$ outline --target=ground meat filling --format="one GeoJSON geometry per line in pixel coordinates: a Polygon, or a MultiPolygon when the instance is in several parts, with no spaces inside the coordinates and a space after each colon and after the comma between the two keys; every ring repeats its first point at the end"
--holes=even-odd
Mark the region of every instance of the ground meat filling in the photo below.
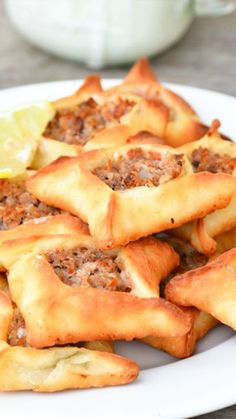
{"type": "Polygon", "coordinates": [[[130,111],[135,104],[134,102],[126,99],[124,100],[120,98],[116,101],[110,101],[101,105],[97,104],[92,98],[70,109],[65,109],[58,111],[53,119],[49,122],[43,135],[46,137],[51,138],[70,144],[80,145],[82,146],[94,135],[101,130],[115,122],[119,121],[121,117],[130,111]]]}
{"type": "Polygon", "coordinates": [[[51,265],[61,281],[68,285],[75,287],[77,286],[98,288],[104,290],[129,292],[132,290],[128,279],[124,273],[119,267],[117,263],[116,257],[107,254],[99,250],[80,248],[82,249],[70,250],[58,250],[52,253],[46,255],[47,260],[51,265]]]}
{"type": "Polygon", "coordinates": [[[129,151],[126,157],[120,156],[107,164],[107,166],[97,168],[92,172],[97,176],[111,188],[114,190],[123,190],[141,186],[155,187],[167,182],[181,175],[183,164],[183,155],[176,155],[168,153],[164,157],[159,154],[161,153],[150,151],[145,151],[140,148],[129,151]]]}
{"type": "Polygon", "coordinates": [[[23,347],[27,346],[26,341],[26,332],[25,323],[23,318],[21,314],[17,308],[15,308],[13,314],[13,318],[10,325],[8,335],[8,344],[12,346],[23,346],[23,347]]]}
{"type": "Polygon", "coordinates": [[[0,230],[6,230],[14,228],[23,223],[30,220],[50,215],[54,215],[60,213],[60,210],[47,205],[43,203],[38,200],[25,189],[25,182],[23,181],[13,182],[6,179],[0,181],[0,230]]]}
{"type": "Polygon", "coordinates": [[[208,171],[212,173],[220,173],[232,174],[236,167],[236,158],[233,158],[226,154],[220,155],[221,154],[211,152],[209,149],[201,147],[194,150],[191,155],[191,162],[194,172],[208,171]]]}

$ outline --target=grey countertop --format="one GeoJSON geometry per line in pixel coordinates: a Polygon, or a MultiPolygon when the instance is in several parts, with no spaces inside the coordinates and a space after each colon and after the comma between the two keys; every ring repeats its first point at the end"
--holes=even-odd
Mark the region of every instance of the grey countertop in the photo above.
{"type": "MultiPolygon", "coordinates": [[[[214,18],[197,18],[188,33],[180,43],[158,57],[152,59],[153,66],[161,80],[206,88],[215,90],[236,96],[236,14],[214,18]]],[[[1,59],[0,72],[0,89],[4,88],[45,81],[83,78],[89,71],[82,65],[72,62],[67,62],[52,56],[30,45],[18,35],[10,25],[4,11],[3,0],[0,0],[0,55],[1,59]]],[[[202,419],[236,419],[236,405],[223,410],[201,416],[202,419]]],[[[128,69],[124,67],[104,69],[100,72],[102,77],[111,78],[123,77],[128,69]]]]}

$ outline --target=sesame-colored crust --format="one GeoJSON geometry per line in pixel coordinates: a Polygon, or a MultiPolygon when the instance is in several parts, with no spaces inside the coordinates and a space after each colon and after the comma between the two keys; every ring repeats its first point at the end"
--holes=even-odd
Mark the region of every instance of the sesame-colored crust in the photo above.
{"type": "Polygon", "coordinates": [[[132,381],[137,377],[139,369],[135,362],[105,351],[107,347],[101,342],[99,347],[95,342],[93,349],[100,349],[100,351],[69,346],[65,347],[55,347],[48,349],[37,349],[30,347],[11,346],[7,344],[7,338],[8,330],[13,313],[13,311],[10,300],[5,293],[0,291],[0,391],[7,391],[30,390],[41,392],[54,392],[69,389],[96,387],[126,384],[132,381]]]}
{"type": "Polygon", "coordinates": [[[155,348],[166,352],[172,356],[179,358],[185,358],[190,356],[194,353],[196,346],[197,342],[205,336],[208,332],[210,330],[215,327],[219,323],[216,319],[207,313],[198,310],[193,308],[181,308],[189,316],[191,324],[191,328],[185,335],[177,337],[170,337],[165,338],[157,337],[149,337],[142,339],[143,342],[155,348]]]}
{"type": "Polygon", "coordinates": [[[63,157],[38,172],[28,180],[27,187],[30,192],[43,202],[63,209],[80,217],[83,221],[88,223],[90,231],[98,246],[104,249],[116,247],[145,236],[168,229],[172,229],[195,219],[201,218],[216,209],[227,207],[236,190],[236,179],[226,174],[212,174],[208,172],[204,172],[193,174],[189,161],[185,157],[181,175],[175,179],[156,187],[141,187],[133,188],[123,191],[114,191],[96,176],[91,173],[97,167],[101,167],[118,155],[126,156],[129,150],[141,149],[145,151],[159,152],[162,157],[169,153],[178,154],[175,150],[168,147],[144,144],[139,146],[130,144],[119,148],[99,150],[95,150],[85,153],[81,156],[73,158],[63,157]]]}
{"type": "MultiPolygon", "coordinates": [[[[173,233],[182,238],[189,240],[191,243],[199,252],[207,254],[213,254],[216,250],[216,242],[214,238],[232,229],[236,226],[236,193],[225,208],[219,209],[209,214],[203,218],[182,226],[175,231],[173,233]]],[[[218,133],[210,130],[210,132],[200,140],[188,144],[178,149],[181,152],[185,153],[189,158],[194,150],[200,147],[207,149],[211,152],[221,155],[228,155],[235,159],[236,155],[236,144],[225,140],[221,139],[218,133]]],[[[236,178],[236,173],[232,175],[236,178]]]]}
{"type": "Polygon", "coordinates": [[[236,248],[222,254],[206,265],[197,269],[175,277],[168,283],[165,289],[165,295],[167,299],[177,304],[185,306],[193,306],[210,314],[221,322],[231,327],[236,330],[236,319],[235,315],[236,307],[236,274],[235,270],[236,262],[236,248]]]}
{"type": "Polygon", "coordinates": [[[89,236],[48,236],[46,241],[46,237],[37,239],[24,252],[17,262],[15,254],[17,244],[13,242],[4,242],[4,252],[0,251],[3,264],[9,268],[8,280],[11,294],[25,321],[27,333],[27,342],[32,346],[38,348],[81,341],[120,339],[130,340],[136,337],[155,336],[177,336],[185,334],[189,327],[189,321],[180,309],[158,297],[158,284],[178,263],[178,257],[172,249],[168,248],[156,239],[145,239],[137,243],[137,250],[134,242],[128,249],[116,249],[111,252],[119,258],[122,269],[129,279],[131,286],[131,292],[104,291],[97,288],[83,287],[71,287],[62,283],[51,266],[43,255],[49,251],[61,249],[88,248],[96,249],[95,244],[89,236]],[[143,274],[145,266],[156,273],[156,283],[154,283],[154,275],[149,278],[143,274]],[[160,253],[166,262],[158,264],[160,253]],[[167,249],[167,255],[163,257],[165,249],[167,249]],[[140,256],[144,257],[142,261],[138,261],[140,256]],[[139,248],[143,242],[143,251],[139,248]],[[139,297],[142,291],[145,297],[139,297]]]}

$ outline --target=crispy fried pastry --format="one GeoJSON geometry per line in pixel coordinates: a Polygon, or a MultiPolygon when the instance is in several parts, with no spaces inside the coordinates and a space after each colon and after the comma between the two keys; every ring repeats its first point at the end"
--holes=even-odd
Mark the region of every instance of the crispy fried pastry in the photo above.
{"type": "MultiPolygon", "coordinates": [[[[214,121],[212,127],[207,135],[202,138],[202,139],[179,148],[179,151],[185,153],[188,157],[196,174],[205,171],[213,173],[225,173],[236,177],[236,144],[221,139],[217,131],[218,126],[217,121],[214,121]]],[[[229,230],[233,229],[236,225],[236,195],[234,195],[227,207],[212,212],[205,217],[180,227],[173,233],[180,237],[188,239],[195,248],[201,252],[207,254],[213,254],[216,250],[216,244],[215,237],[229,230]]]]}
{"type": "Polygon", "coordinates": [[[59,391],[67,389],[96,387],[125,384],[134,380],[138,374],[138,365],[132,361],[111,353],[91,350],[74,346],[56,347],[48,349],[36,349],[25,345],[24,330],[20,323],[20,316],[17,309],[13,309],[10,300],[6,294],[0,291],[0,391],[31,390],[41,392],[50,392],[59,391]]]}
{"type": "MultiPolygon", "coordinates": [[[[156,337],[148,337],[143,339],[143,342],[148,344],[153,347],[164,351],[175,357],[182,358],[190,356],[195,350],[197,342],[205,336],[208,332],[210,330],[218,324],[218,321],[208,313],[192,308],[187,308],[181,307],[181,308],[189,318],[191,326],[190,330],[184,336],[166,338],[156,337]]],[[[178,273],[182,273],[199,267],[204,265],[208,262],[208,258],[204,255],[199,253],[189,244],[177,238],[165,235],[165,241],[168,242],[177,251],[180,257],[180,265],[166,278],[161,282],[162,294],[163,294],[165,285],[170,281],[170,279],[178,273]]]]}
{"type": "Polygon", "coordinates": [[[62,211],[57,208],[43,204],[25,189],[25,178],[17,178],[12,180],[4,179],[0,180],[0,244],[6,240],[19,239],[33,235],[64,234],[74,233],[87,234],[88,230],[87,226],[78,218],[62,212],[62,211]]]}
{"type": "Polygon", "coordinates": [[[213,174],[207,172],[193,173],[189,162],[184,155],[168,147],[151,145],[134,145],[130,144],[119,148],[91,151],[74,158],[61,158],[39,172],[28,180],[27,185],[28,190],[44,203],[58,207],[78,216],[89,225],[90,231],[98,246],[104,249],[112,248],[151,234],[183,225],[189,221],[202,217],[216,209],[226,207],[234,195],[236,187],[236,180],[230,175],[222,173],[213,174]]]}
{"type": "Polygon", "coordinates": [[[21,257],[17,257],[17,243],[13,241],[5,242],[0,251],[1,261],[9,270],[8,280],[11,294],[23,317],[26,325],[28,344],[37,348],[51,346],[57,344],[75,343],[81,341],[120,339],[131,339],[150,335],[157,336],[178,336],[186,333],[189,327],[188,320],[180,309],[158,297],[158,284],[178,263],[178,258],[173,249],[153,238],[144,239],[127,247],[105,252],[97,249],[92,239],[88,236],[48,236],[48,238],[35,238],[30,245],[29,239],[22,240],[28,243],[21,257]]]}
{"type": "Polygon", "coordinates": [[[86,115],[86,111],[91,113],[96,103],[96,98],[102,91],[102,87],[100,81],[100,77],[97,75],[92,75],[87,77],[80,88],[72,96],[63,97],[51,103],[55,109],[55,115],[52,121],[50,121],[41,139],[32,164],[32,168],[37,170],[40,168],[45,166],[57,158],[63,155],[70,156],[77,156],[81,151],[81,146],[72,138],[76,137],[76,132],[83,123],[83,119],[86,115]],[[75,110],[82,108],[80,115],[77,110],[78,117],[77,123],[74,114],[75,110]]]}
{"type": "Polygon", "coordinates": [[[191,326],[190,330],[183,336],[177,337],[169,337],[165,338],[157,337],[149,337],[142,339],[143,342],[155,348],[166,352],[173,356],[178,358],[182,358],[189,357],[194,351],[196,347],[197,342],[203,338],[209,331],[218,324],[217,320],[206,312],[200,311],[194,308],[186,308],[180,307],[185,313],[190,318],[191,326]]]}
{"type": "Polygon", "coordinates": [[[233,248],[236,248],[236,228],[233,229],[224,233],[220,235],[215,238],[216,242],[216,252],[220,254],[233,248]]]}
{"type": "Polygon", "coordinates": [[[168,119],[168,110],[161,104],[154,100],[142,98],[136,95],[119,94],[104,100],[100,83],[97,76],[90,76],[84,83],[76,94],[58,100],[53,103],[56,112],[54,117],[48,124],[39,145],[32,167],[38,169],[50,163],[61,155],[74,156],[78,155],[86,147],[90,149],[115,146],[125,144],[128,138],[136,134],[140,131],[146,131],[161,138],[164,134],[168,119]],[[113,127],[119,128],[117,134],[113,127]]]}
{"type": "Polygon", "coordinates": [[[165,133],[164,138],[169,145],[176,147],[189,142],[201,138],[207,130],[207,128],[200,120],[196,113],[189,104],[178,95],[167,88],[158,81],[155,74],[151,68],[147,59],[140,59],[131,69],[122,84],[109,89],[102,94],[111,97],[120,93],[133,94],[138,95],[147,99],[152,99],[158,102],[168,110],[168,121],[165,133]]]}
{"type": "Polygon", "coordinates": [[[99,132],[89,141],[85,144],[84,149],[85,151],[110,147],[118,147],[130,142],[130,138],[136,136],[135,140],[131,141],[141,145],[143,143],[141,135],[138,133],[145,132],[150,134],[145,137],[145,143],[150,144],[150,143],[157,144],[166,144],[163,138],[166,128],[168,120],[168,110],[158,102],[150,99],[149,100],[136,97],[137,102],[131,111],[121,117],[120,124],[109,127],[99,132]]]}
{"type": "Polygon", "coordinates": [[[205,266],[199,268],[174,277],[167,285],[165,289],[165,295],[167,299],[177,304],[188,307],[193,306],[210,314],[223,323],[236,330],[235,312],[236,304],[236,294],[235,289],[236,275],[235,271],[236,261],[236,249],[233,249],[215,258],[205,266]]]}

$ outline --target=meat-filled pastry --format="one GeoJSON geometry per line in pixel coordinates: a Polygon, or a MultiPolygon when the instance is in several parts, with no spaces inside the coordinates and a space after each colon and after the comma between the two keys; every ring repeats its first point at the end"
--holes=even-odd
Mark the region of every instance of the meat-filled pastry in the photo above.
{"type": "MultiPolygon", "coordinates": [[[[164,351],[175,357],[182,358],[190,356],[195,350],[197,342],[203,338],[208,332],[210,330],[218,324],[218,321],[211,315],[205,312],[192,307],[181,307],[189,318],[191,326],[190,330],[184,336],[166,338],[156,337],[148,337],[143,339],[143,341],[153,347],[164,351]]],[[[165,285],[170,281],[170,279],[178,273],[182,273],[199,267],[204,265],[208,262],[208,258],[204,255],[199,253],[191,246],[182,240],[172,237],[166,235],[165,240],[167,242],[173,246],[180,256],[180,265],[166,278],[162,281],[161,286],[162,291],[161,295],[163,294],[165,285]]]]}
{"type": "Polygon", "coordinates": [[[124,94],[120,93],[110,98],[103,98],[101,93],[102,89],[98,77],[94,76],[89,76],[77,93],[71,96],[60,99],[52,103],[55,110],[55,115],[49,122],[44,131],[32,166],[34,169],[38,169],[48,164],[60,156],[64,155],[69,156],[76,156],[85,149],[95,149],[103,147],[110,147],[125,144],[128,138],[142,131],[148,132],[159,138],[163,138],[168,119],[168,110],[160,103],[152,99],[146,99],[134,94],[124,94]]]}
{"type": "MultiPolygon", "coordinates": [[[[179,151],[185,153],[188,157],[192,165],[194,172],[198,173],[207,171],[211,173],[224,173],[236,177],[236,144],[222,139],[217,132],[218,124],[215,120],[212,127],[207,135],[200,140],[186,145],[179,148],[179,151]]],[[[236,195],[234,195],[227,207],[214,211],[205,217],[183,226],[172,232],[180,237],[188,239],[195,248],[199,251],[206,254],[213,254],[216,249],[216,244],[215,237],[229,230],[233,229],[236,225],[236,195]]]]}
{"type": "Polygon", "coordinates": [[[18,239],[35,235],[62,234],[77,233],[84,234],[88,233],[88,228],[79,218],[69,215],[57,208],[42,203],[26,190],[25,183],[28,176],[23,176],[18,178],[6,179],[0,179],[0,244],[6,240],[18,239]]]}
{"type": "Polygon", "coordinates": [[[71,156],[75,156],[79,154],[81,150],[80,140],[80,133],[88,127],[84,127],[84,121],[87,117],[90,122],[90,129],[94,129],[94,125],[96,124],[96,117],[94,120],[94,106],[96,106],[96,97],[102,92],[102,88],[99,75],[89,75],[84,81],[81,87],[73,94],[51,102],[54,111],[54,115],[52,119],[45,128],[39,143],[32,165],[32,169],[38,169],[48,164],[60,156],[64,155],[71,156]]]}
{"type": "Polygon", "coordinates": [[[158,297],[159,291],[159,282],[178,264],[179,258],[173,249],[167,244],[161,242],[154,238],[147,238],[122,248],[105,251],[99,250],[90,236],[51,236],[25,240],[5,242],[0,249],[0,257],[3,264],[9,270],[8,278],[11,295],[22,315],[26,326],[28,344],[38,348],[81,341],[125,339],[129,340],[136,337],[155,336],[177,336],[185,334],[189,328],[189,320],[180,309],[168,302],[158,297]]]}
{"type": "Polygon", "coordinates": [[[111,353],[91,350],[75,346],[53,347],[49,349],[36,349],[28,346],[26,342],[24,321],[19,310],[16,306],[12,306],[10,299],[5,292],[0,291],[0,391],[31,390],[41,392],[54,392],[68,389],[97,387],[126,384],[134,380],[138,374],[138,366],[135,362],[111,353]]]}
{"type": "Polygon", "coordinates": [[[236,273],[235,269],[236,263],[236,249],[232,249],[215,258],[205,266],[199,268],[174,277],[166,286],[165,291],[165,295],[167,299],[177,304],[188,307],[193,306],[210,314],[221,322],[231,327],[236,330],[236,319],[235,315],[236,305],[236,273]]]}
{"type": "Polygon", "coordinates": [[[39,199],[49,205],[53,205],[78,216],[89,225],[90,232],[99,247],[106,249],[115,247],[154,233],[177,227],[190,221],[206,215],[216,209],[226,207],[232,198],[236,190],[236,179],[229,174],[221,173],[214,174],[207,172],[193,173],[192,167],[185,155],[169,147],[144,144],[139,146],[131,144],[119,148],[99,150],[93,150],[75,158],[63,157],[38,172],[28,180],[27,185],[28,190],[39,199]]]}
{"type": "Polygon", "coordinates": [[[120,93],[133,94],[138,95],[147,99],[151,99],[159,102],[168,112],[168,117],[167,124],[164,135],[164,138],[169,145],[176,147],[189,142],[201,138],[207,130],[207,128],[200,120],[197,114],[187,102],[181,97],[160,83],[157,79],[147,59],[140,59],[131,69],[123,82],[119,85],[109,89],[102,94],[111,97],[120,93]]]}

